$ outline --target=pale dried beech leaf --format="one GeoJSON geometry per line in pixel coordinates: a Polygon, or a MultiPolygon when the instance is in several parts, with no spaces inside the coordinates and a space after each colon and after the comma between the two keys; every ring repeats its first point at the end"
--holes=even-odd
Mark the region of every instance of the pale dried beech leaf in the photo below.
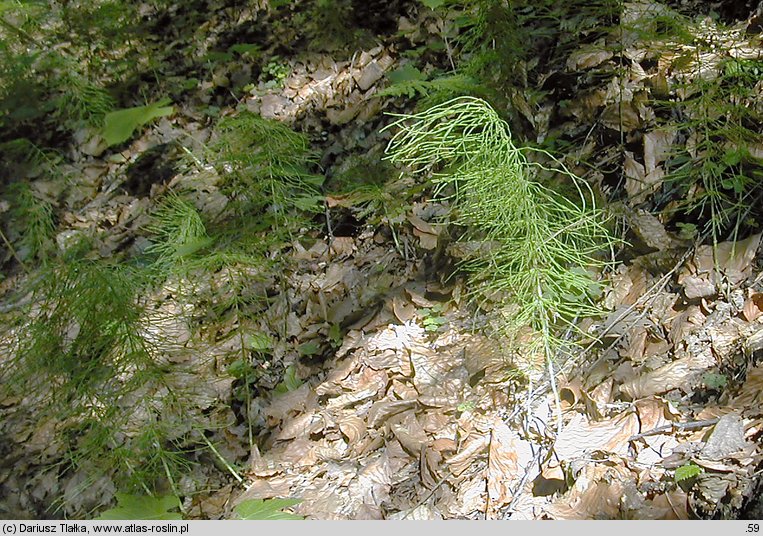
{"type": "Polygon", "coordinates": [[[350,451],[348,443],[342,440],[332,441],[324,441],[316,445],[312,450],[317,460],[331,462],[341,461],[347,458],[350,451]]]}
{"type": "Polygon", "coordinates": [[[297,337],[302,332],[303,328],[299,318],[293,311],[288,313],[286,320],[286,335],[289,337],[297,337]]]}
{"type": "Polygon", "coordinates": [[[438,230],[433,226],[419,217],[413,214],[409,214],[407,217],[408,221],[414,226],[414,228],[422,233],[436,235],[438,234],[438,230]]]}
{"type": "Polygon", "coordinates": [[[488,464],[486,476],[487,480],[487,489],[491,507],[494,511],[507,504],[514,498],[515,489],[522,477],[532,457],[532,453],[529,443],[521,440],[517,433],[509,428],[501,419],[496,419],[494,426],[491,433],[488,455],[488,464]]]}
{"type": "Polygon", "coordinates": [[[385,329],[380,330],[366,341],[366,348],[370,351],[392,350],[401,351],[413,345],[416,338],[423,337],[424,330],[412,322],[408,322],[401,326],[395,325],[389,326],[385,329]]]}
{"type": "Polygon", "coordinates": [[[366,424],[363,419],[355,415],[347,415],[338,420],[338,425],[340,430],[347,438],[349,444],[354,445],[366,432],[366,424]]]}
{"type": "Polygon", "coordinates": [[[291,419],[286,420],[278,434],[276,435],[276,439],[281,440],[293,439],[299,437],[303,437],[316,432],[322,430],[324,426],[324,420],[320,415],[313,413],[305,413],[291,419]]]}
{"type": "Polygon", "coordinates": [[[392,300],[392,308],[395,315],[401,322],[406,322],[410,320],[414,317],[416,309],[412,303],[408,301],[401,295],[395,295],[392,300]]]}
{"type": "Polygon", "coordinates": [[[441,520],[442,516],[439,512],[429,505],[423,504],[409,511],[404,511],[399,513],[400,517],[393,515],[386,519],[400,519],[424,521],[433,520],[441,520]]]}
{"type": "Polygon", "coordinates": [[[655,130],[645,133],[643,136],[644,158],[645,170],[647,174],[652,173],[659,165],[669,155],[672,148],[676,133],[671,130],[655,130]]]}
{"type": "Polygon", "coordinates": [[[457,367],[458,363],[454,360],[452,356],[445,352],[438,352],[427,346],[421,346],[411,350],[410,358],[414,371],[413,381],[417,389],[423,391],[425,387],[431,386],[435,386],[442,382],[451,370],[457,367]]]}
{"type": "Polygon", "coordinates": [[[646,329],[642,326],[635,326],[628,334],[626,347],[620,350],[620,355],[636,363],[641,363],[643,360],[646,346],[646,342],[648,334],[646,329]]]}
{"type": "Polygon", "coordinates": [[[683,278],[679,278],[679,283],[683,286],[686,297],[691,300],[701,298],[708,298],[716,294],[716,286],[707,275],[703,276],[687,276],[683,278]]]}
{"type": "Polygon", "coordinates": [[[632,153],[626,150],[623,165],[623,171],[626,177],[626,183],[625,185],[626,191],[631,199],[636,199],[638,195],[645,191],[645,177],[646,173],[643,165],[635,160],[632,153]]]}
{"type": "Polygon", "coordinates": [[[460,474],[469,467],[475,457],[482,453],[488,447],[490,440],[489,434],[481,433],[473,433],[468,436],[461,446],[460,450],[454,455],[447,459],[446,462],[456,476],[460,474]]]}
{"type": "Polygon", "coordinates": [[[464,391],[467,385],[463,378],[443,378],[438,383],[428,384],[417,384],[417,388],[421,393],[418,399],[423,405],[436,408],[441,407],[454,407],[462,401],[464,397],[464,391]]]}
{"type": "Polygon", "coordinates": [[[259,499],[268,499],[276,497],[286,497],[290,496],[291,490],[292,479],[285,476],[277,476],[270,478],[257,478],[249,484],[246,490],[235,499],[232,504],[234,506],[246,500],[259,499]]]}
{"type": "Polygon", "coordinates": [[[700,453],[701,457],[708,460],[723,460],[733,454],[744,450],[752,445],[745,440],[745,426],[738,414],[731,413],[725,415],[720,418],[708,440],[700,453]]]}
{"type": "MultiPolygon", "coordinates": [[[[315,388],[315,392],[320,396],[328,394],[337,393],[341,392],[341,383],[358,368],[359,358],[354,354],[342,362],[330,372],[326,380],[315,388]]],[[[357,332],[349,332],[352,333],[359,333],[357,332]]]]}
{"type": "Polygon", "coordinates": [[[627,469],[619,465],[613,467],[602,464],[590,464],[585,466],[570,492],[556,500],[554,504],[548,509],[548,513],[555,519],[576,519],[581,520],[604,519],[617,519],[620,511],[621,499],[624,494],[623,483],[630,481],[633,477],[627,469]]]}
{"type": "Polygon", "coordinates": [[[632,229],[641,240],[648,246],[659,251],[663,251],[678,246],[677,241],[670,236],[665,229],[664,225],[653,215],[641,209],[628,211],[627,216],[627,220],[632,229]]]}
{"type": "Polygon", "coordinates": [[[652,503],[655,508],[659,508],[665,511],[665,515],[659,519],[668,520],[689,520],[690,516],[687,509],[688,503],[687,494],[678,488],[677,490],[655,496],[652,503]]]}
{"type": "Polygon", "coordinates": [[[658,369],[624,382],[620,387],[620,391],[626,394],[633,399],[643,398],[667,392],[677,388],[683,388],[689,379],[690,374],[694,369],[691,365],[688,359],[681,359],[668,364],[658,369]]]}
{"type": "MultiPolygon", "coordinates": [[[[758,366],[748,370],[746,379],[740,391],[731,403],[738,408],[744,408],[749,411],[759,415],[763,414],[763,366],[758,366]]],[[[763,335],[763,330],[758,333],[763,335]]]]}
{"type": "Polygon", "coordinates": [[[376,395],[378,391],[378,387],[371,387],[367,389],[346,393],[330,399],[326,405],[326,409],[340,409],[351,405],[366,399],[371,398],[376,395]]]}
{"type": "Polygon", "coordinates": [[[355,391],[371,391],[375,393],[386,386],[389,380],[388,375],[385,370],[378,370],[368,367],[363,367],[360,371],[345,378],[339,382],[339,385],[346,390],[355,391]]]}
{"type": "Polygon", "coordinates": [[[610,378],[598,384],[590,393],[588,397],[595,407],[590,409],[595,411],[602,416],[605,412],[607,407],[612,401],[614,389],[614,380],[610,378]]]}
{"type": "Polygon", "coordinates": [[[307,383],[294,390],[274,396],[272,402],[264,409],[263,413],[270,418],[278,422],[282,421],[289,413],[298,412],[305,412],[306,410],[315,408],[315,394],[307,383]]]}
{"type": "MultiPolygon", "coordinates": [[[[318,280],[319,289],[323,291],[328,291],[330,290],[341,282],[349,279],[349,274],[355,269],[352,265],[345,263],[335,263],[329,265],[323,278],[318,280]]],[[[349,289],[353,285],[346,285],[349,289]]]]}
{"type": "Polygon", "coordinates": [[[393,350],[386,350],[379,352],[374,352],[364,355],[361,362],[371,368],[378,370],[385,369],[390,373],[399,374],[405,377],[409,377],[413,374],[410,360],[405,352],[397,352],[393,350]]]}
{"type": "MultiPolygon", "coordinates": [[[[330,252],[335,256],[341,258],[347,257],[351,255],[355,252],[355,240],[351,237],[334,237],[330,244],[330,252]]],[[[352,288],[349,284],[347,288],[352,288]]]]}
{"type": "Polygon", "coordinates": [[[623,455],[627,454],[629,446],[628,439],[638,432],[639,422],[635,412],[627,412],[614,418],[599,422],[590,422],[583,414],[577,414],[570,423],[566,425],[558,436],[554,445],[554,450],[560,460],[571,460],[592,451],[603,451],[623,455]]]}
{"type": "Polygon", "coordinates": [[[641,432],[646,431],[666,425],[673,422],[667,418],[667,415],[671,415],[673,410],[662,400],[655,398],[647,398],[645,399],[636,401],[635,404],[639,419],[641,432]]]}
{"type": "Polygon", "coordinates": [[[485,489],[485,478],[483,474],[477,474],[466,481],[460,483],[457,490],[458,494],[456,500],[449,508],[452,517],[459,518],[466,518],[475,511],[483,511],[486,502],[485,489]]]}
{"type": "Polygon", "coordinates": [[[371,460],[358,472],[357,476],[348,486],[348,491],[352,499],[360,504],[364,504],[379,505],[389,499],[389,491],[392,480],[392,473],[389,462],[389,458],[385,450],[382,453],[371,460]]]}
{"type": "Polygon", "coordinates": [[[607,309],[614,309],[622,305],[628,306],[634,304],[643,294],[647,287],[648,274],[643,268],[637,265],[621,266],[611,281],[609,289],[605,298],[604,305],[607,309]]]}
{"type": "Polygon", "coordinates": [[[337,493],[336,480],[341,481],[349,475],[349,470],[345,469],[329,476],[313,478],[309,485],[304,488],[300,494],[302,501],[295,509],[298,514],[311,516],[309,518],[323,520],[346,519],[341,513],[348,511],[350,500],[346,493],[337,493]]]}
{"type": "Polygon", "coordinates": [[[763,314],[763,293],[754,293],[745,301],[742,312],[744,317],[749,323],[754,321],[763,314]]]}
{"type": "Polygon", "coordinates": [[[715,326],[710,331],[711,347],[717,359],[721,360],[729,356],[738,350],[742,326],[740,326],[741,320],[735,318],[730,322],[715,326]]]}
{"type": "Polygon", "coordinates": [[[568,70],[572,71],[580,69],[589,69],[596,66],[613,57],[613,53],[605,48],[596,46],[588,46],[571,53],[567,60],[566,66],[568,70]]]}
{"type": "Polygon", "coordinates": [[[369,428],[376,429],[388,419],[392,416],[408,410],[416,406],[416,400],[393,400],[383,399],[373,403],[367,414],[367,419],[369,428]]]}
{"type": "Polygon", "coordinates": [[[751,335],[744,341],[743,346],[744,353],[748,356],[752,356],[754,352],[758,351],[763,349],[763,328],[759,328],[758,330],[751,335]]]}
{"type": "Polygon", "coordinates": [[[718,279],[715,270],[716,263],[730,283],[734,285],[738,284],[745,280],[751,274],[751,265],[760,244],[762,234],[757,234],[737,242],[725,242],[718,244],[716,249],[709,245],[705,245],[698,248],[690,263],[685,266],[678,277],[678,283],[684,286],[687,296],[707,297],[716,293],[715,287],[718,279]],[[707,293],[712,286],[713,294],[707,293]]]}
{"type": "Polygon", "coordinates": [[[419,238],[419,244],[422,249],[429,250],[434,250],[437,246],[438,236],[434,234],[426,233],[414,229],[413,234],[419,238]]]}
{"type": "Polygon", "coordinates": [[[390,427],[403,448],[411,455],[419,455],[423,446],[427,445],[430,441],[428,436],[413,412],[408,412],[402,422],[398,423],[392,423],[390,427]]]}
{"type": "Polygon", "coordinates": [[[632,102],[623,101],[622,103],[612,104],[608,105],[601,114],[601,123],[605,126],[616,131],[629,132],[642,128],[642,120],[636,108],[632,102]]]}
{"type": "Polygon", "coordinates": [[[318,460],[316,453],[316,447],[321,446],[307,437],[298,437],[292,440],[284,442],[267,454],[277,460],[278,464],[282,464],[288,467],[299,468],[310,467],[316,464],[318,460]]]}

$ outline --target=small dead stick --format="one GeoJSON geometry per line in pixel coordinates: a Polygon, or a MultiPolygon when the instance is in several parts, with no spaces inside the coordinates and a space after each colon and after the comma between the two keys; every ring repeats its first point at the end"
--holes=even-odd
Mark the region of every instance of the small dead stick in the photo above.
{"type": "Polygon", "coordinates": [[[629,442],[638,440],[644,437],[656,435],[660,434],[664,432],[679,430],[690,430],[702,428],[716,424],[720,420],[718,418],[704,420],[687,422],[688,423],[673,423],[655,428],[632,436],[628,438],[629,442]]]}
{"type": "MultiPolygon", "coordinates": [[[[439,479],[425,496],[410,508],[404,510],[405,513],[402,518],[403,519],[407,518],[411,513],[423,505],[431,499],[439,488],[442,486],[449,477],[454,476],[450,470],[446,467],[444,467],[445,472],[443,476],[439,479]]],[[[483,469],[479,467],[466,474],[467,478],[473,475],[483,469]]]]}
{"type": "MultiPolygon", "coordinates": [[[[509,519],[513,512],[516,504],[522,496],[523,489],[530,475],[532,468],[536,465],[540,465],[542,456],[542,449],[539,448],[531,460],[526,466],[522,477],[517,485],[512,497],[512,499],[505,511],[503,515],[503,519],[509,519]]],[[[545,458],[548,459],[549,455],[545,458]]]]}
{"type": "Polygon", "coordinates": [[[425,495],[423,499],[419,500],[416,504],[406,510],[404,515],[402,519],[406,518],[414,511],[426,503],[435,493],[442,484],[451,476],[449,471],[446,472],[435,484],[429,492],[425,495]]]}
{"type": "Polygon", "coordinates": [[[334,236],[330,213],[328,202],[324,200],[324,213],[326,222],[328,237],[328,242],[327,257],[330,262],[331,259],[331,248],[333,244],[334,240],[334,236]]]}

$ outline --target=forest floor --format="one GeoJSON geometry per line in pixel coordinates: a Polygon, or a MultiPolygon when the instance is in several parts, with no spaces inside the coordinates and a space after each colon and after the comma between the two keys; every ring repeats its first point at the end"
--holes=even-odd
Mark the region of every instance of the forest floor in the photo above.
{"type": "MultiPolygon", "coordinates": [[[[324,213],[315,217],[317,227],[271,253],[288,261],[280,280],[256,281],[274,298],[248,328],[273,340],[255,381],[245,385],[230,369],[241,349],[239,317],[226,314],[210,325],[201,293],[192,299],[169,285],[150,299],[172,321],[158,326],[183,346],[167,365],[179,385],[193,393],[194,411],[209,420],[205,435],[212,448],[192,452],[187,477],[173,484],[188,518],[229,519],[233,507],[246,499],[299,498],[292,511],[309,519],[614,519],[760,518],[763,458],[763,263],[760,233],[699,246],[667,224],[667,216],[627,206],[645,190],[658,190],[672,139],[645,128],[656,114],[646,95],[653,80],[680,76],[668,58],[678,52],[657,42],[632,44],[621,57],[591,44],[569,53],[567,71],[587,72],[628,63],[624,75],[574,87],[565,113],[518,93],[513,104],[539,141],[551,133],[591,128],[590,143],[560,156],[588,181],[606,191],[603,171],[628,138],[627,151],[617,159],[630,202],[617,204],[629,231],[601,293],[606,316],[577,326],[590,337],[581,343],[569,333],[570,346],[552,365],[484,334],[489,315],[468,301],[469,282],[457,273],[458,247],[449,240],[448,204],[380,161],[391,132],[380,130],[392,121],[384,112],[409,109],[404,99],[374,96],[405,62],[400,43],[426,42],[427,32],[436,32],[437,16],[424,8],[390,13],[351,50],[284,45],[292,28],[257,12],[222,6],[205,14],[205,25],[190,31],[181,6],[171,27],[183,56],[193,57],[201,46],[220,49],[253,39],[242,29],[269,26],[273,33],[256,37],[279,54],[257,81],[243,55],[196,73],[181,59],[174,73],[161,73],[165,82],[196,76],[198,88],[173,102],[176,110],[117,151],[107,150],[92,132],[83,131],[67,148],[71,180],[64,189],[52,181],[35,180],[35,189],[54,200],[59,214],[58,240],[95,229],[103,231],[98,247],[104,257],[137,247],[151,209],[168,189],[190,191],[199,210],[212,211],[225,204],[215,171],[202,163],[177,170],[167,147],[177,142],[192,151],[208,142],[213,118],[242,107],[306,133],[321,153],[321,166],[329,181],[350,175],[362,183],[363,173],[390,174],[375,205],[327,188],[324,213]],[[168,161],[172,171],[156,179],[168,161]],[[239,80],[252,83],[241,93],[239,80]]],[[[92,466],[60,469],[69,445],[56,418],[37,419],[22,399],[1,399],[0,517],[86,517],[112,502],[117,489],[109,473],[93,478],[92,466]]],[[[760,35],[746,36],[738,54],[760,54],[760,35]]],[[[223,273],[204,292],[223,296],[229,290],[223,273]]],[[[739,19],[736,34],[717,37],[740,40],[751,20],[739,19]]],[[[10,293],[23,274],[3,280],[3,292],[10,293]]],[[[568,72],[549,72],[561,84],[568,72]]]]}

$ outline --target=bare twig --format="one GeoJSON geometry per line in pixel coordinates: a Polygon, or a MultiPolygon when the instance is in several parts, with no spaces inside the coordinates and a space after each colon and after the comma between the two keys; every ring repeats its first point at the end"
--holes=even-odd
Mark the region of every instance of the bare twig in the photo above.
{"type": "Polygon", "coordinates": [[[641,438],[661,434],[665,432],[672,432],[678,430],[691,430],[714,425],[719,421],[719,418],[710,419],[683,423],[678,422],[658,427],[632,436],[628,438],[629,442],[635,441],[641,438]]]}

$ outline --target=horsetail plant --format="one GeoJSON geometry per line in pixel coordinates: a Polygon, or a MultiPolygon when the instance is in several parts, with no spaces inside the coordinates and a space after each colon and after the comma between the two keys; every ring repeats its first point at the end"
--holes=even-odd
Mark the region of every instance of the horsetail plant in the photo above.
{"type": "Polygon", "coordinates": [[[531,329],[530,355],[542,354],[550,367],[562,341],[558,334],[561,329],[573,326],[576,318],[600,313],[593,300],[597,286],[589,270],[604,265],[600,252],[616,242],[608,231],[601,211],[596,208],[590,187],[545,151],[515,146],[507,123],[483,100],[472,97],[459,97],[414,115],[402,115],[390,126],[399,129],[390,140],[387,150],[389,160],[409,167],[413,173],[421,174],[437,169],[433,174],[437,195],[451,199],[456,207],[455,223],[468,228],[465,239],[481,241],[484,247],[475,248],[462,262],[479,294],[508,294],[513,305],[506,304],[502,332],[514,339],[531,329]],[[573,193],[564,195],[541,184],[538,179],[543,173],[560,175],[571,183],[573,193]],[[552,167],[529,160],[531,155],[547,157],[552,167]]]}

